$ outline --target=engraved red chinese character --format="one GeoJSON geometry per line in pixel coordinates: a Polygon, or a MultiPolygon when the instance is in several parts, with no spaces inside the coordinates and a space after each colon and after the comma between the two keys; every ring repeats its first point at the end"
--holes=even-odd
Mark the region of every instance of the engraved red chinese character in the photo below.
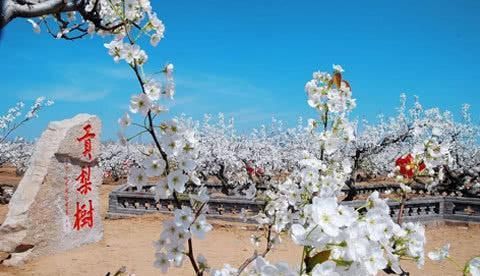
{"type": "Polygon", "coordinates": [[[89,205],[88,210],[86,204],[82,204],[81,206],[79,202],[76,203],[75,221],[74,225],[74,229],[78,231],[83,228],[86,227],[92,228],[94,224],[93,218],[94,214],[94,210],[92,204],[92,200],[89,200],[89,205]]]}
{"type": "Polygon", "coordinates": [[[84,126],[85,133],[82,137],[78,138],[77,137],[77,141],[85,143],[84,144],[84,148],[83,155],[91,160],[92,158],[92,153],[91,155],[92,147],[92,143],[91,139],[95,138],[96,134],[91,132],[90,133],[92,126],[89,124],[88,124],[84,126]]]}
{"type": "Polygon", "coordinates": [[[91,173],[91,169],[90,166],[83,166],[80,174],[76,179],[80,184],[80,185],[77,189],[77,191],[84,195],[88,194],[92,189],[91,187],[92,183],[90,180],[91,173]]]}

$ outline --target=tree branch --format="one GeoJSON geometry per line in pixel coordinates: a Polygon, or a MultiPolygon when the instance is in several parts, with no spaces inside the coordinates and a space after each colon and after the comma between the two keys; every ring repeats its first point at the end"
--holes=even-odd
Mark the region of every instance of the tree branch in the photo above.
{"type": "Polygon", "coordinates": [[[29,18],[37,17],[45,15],[58,13],[61,12],[76,11],[78,7],[77,3],[66,0],[47,0],[42,2],[34,3],[19,3],[18,0],[0,0],[0,29],[1,29],[14,19],[18,17],[29,18]]]}
{"type": "Polygon", "coordinates": [[[270,251],[272,248],[273,244],[271,236],[272,234],[272,224],[268,225],[267,242],[265,250],[260,254],[259,254],[255,251],[253,255],[244,261],[237,271],[237,275],[239,276],[248,266],[251,263],[256,260],[257,257],[262,256],[260,257],[265,257],[270,251]]]}

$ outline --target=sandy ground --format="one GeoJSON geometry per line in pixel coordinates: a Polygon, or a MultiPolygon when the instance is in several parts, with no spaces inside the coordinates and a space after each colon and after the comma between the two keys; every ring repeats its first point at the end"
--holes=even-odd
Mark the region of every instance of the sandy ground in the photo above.
{"type": "MultiPolygon", "coordinates": [[[[0,265],[0,276],[15,275],[104,275],[110,271],[115,271],[122,266],[126,266],[129,272],[138,275],[159,275],[160,271],[153,267],[154,253],[153,240],[158,238],[161,228],[161,223],[169,216],[157,215],[147,215],[139,217],[115,220],[104,220],[105,236],[103,241],[55,255],[41,257],[21,267],[13,268],[0,265]]],[[[223,263],[229,263],[237,266],[246,258],[251,256],[253,248],[250,243],[250,235],[257,233],[252,230],[248,230],[246,225],[214,221],[214,231],[210,233],[205,240],[194,240],[194,249],[206,256],[213,267],[221,267],[223,263]]],[[[480,255],[480,225],[443,225],[443,226],[427,226],[427,251],[441,246],[447,242],[451,242],[451,255],[458,263],[463,264],[472,257],[480,255]]],[[[405,263],[405,267],[414,275],[461,275],[453,263],[447,262],[435,264],[427,260],[423,270],[418,270],[414,264],[405,263]]],[[[268,259],[272,261],[286,260],[293,265],[298,264],[301,256],[301,249],[293,244],[288,237],[284,237],[282,244],[269,255],[268,259]]],[[[101,192],[104,214],[107,205],[108,193],[116,186],[103,184],[101,192]]],[[[187,262],[182,269],[172,269],[168,275],[192,275],[190,266],[187,262]]],[[[4,220],[8,207],[0,204],[0,223],[4,220]]]]}
{"type": "Polygon", "coordinates": [[[15,185],[20,181],[21,177],[17,176],[15,172],[15,168],[9,168],[11,167],[3,168],[0,167],[0,184],[4,184],[15,185]]]}

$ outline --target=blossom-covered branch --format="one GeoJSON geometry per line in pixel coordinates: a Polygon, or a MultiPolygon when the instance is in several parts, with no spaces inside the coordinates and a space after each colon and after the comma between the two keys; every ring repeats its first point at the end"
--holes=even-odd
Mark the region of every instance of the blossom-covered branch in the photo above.
{"type": "Polygon", "coordinates": [[[29,121],[33,119],[38,117],[38,113],[45,107],[52,105],[53,101],[44,99],[46,97],[38,97],[32,105],[27,113],[22,117],[22,113],[24,106],[25,106],[23,102],[19,102],[13,107],[8,110],[6,114],[0,116],[0,144],[6,141],[9,136],[17,129],[29,121]]]}

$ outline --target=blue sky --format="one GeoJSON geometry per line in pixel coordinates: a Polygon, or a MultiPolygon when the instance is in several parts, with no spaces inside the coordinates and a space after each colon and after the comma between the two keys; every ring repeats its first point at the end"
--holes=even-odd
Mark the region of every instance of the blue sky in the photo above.
{"type": "MultiPolygon", "coordinates": [[[[480,102],[476,84],[480,77],[480,56],[478,52],[480,44],[480,1],[473,0],[401,1],[300,1],[262,0],[230,1],[218,0],[196,1],[154,1],[152,5],[166,25],[166,36],[157,48],[145,47],[150,57],[146,72],[158,71],[168,62],[175,63],[177,86],[176,102],[171,108],[172,115],[183,113],[200,119],[204,113],[224,113],[235,117],[239,128],[244,130],[268,123],[272,115],[293,125],[299,116],[311,117],[316,115],[308,106],[303,88],[314,70],[330,70],[333,63],[342,64],[346,71],[345,76],[352,85],[358,106],[352,117],[372,119],[379,113],[392,114],[398,105],[399,94],[403,92],[410,96],[418,95],[426,107],[436,106],[458,113],[463,103],[471,103],[474,118],[479,119],[480,102]]],[[[117,130],[116,120],[126,110],[130,96],[140,91],[125,63],[115,64],[103,47],[104,39],[96,37],[73,42],[52,39],[46,32],[34,34],[28,22],[18,19],[6,26],[0,45],[0,73],[1,93],[0,110],[5,110],[19,100],[29,103],[36,97],[43,95],[54,99],[56,104],[44,112],[36,122],[16,133],[31,138],[37,137],[50,121],[67,118],[81,112],[98,114],[104,122],[105,138],[114,138],[117,130]]]]}

